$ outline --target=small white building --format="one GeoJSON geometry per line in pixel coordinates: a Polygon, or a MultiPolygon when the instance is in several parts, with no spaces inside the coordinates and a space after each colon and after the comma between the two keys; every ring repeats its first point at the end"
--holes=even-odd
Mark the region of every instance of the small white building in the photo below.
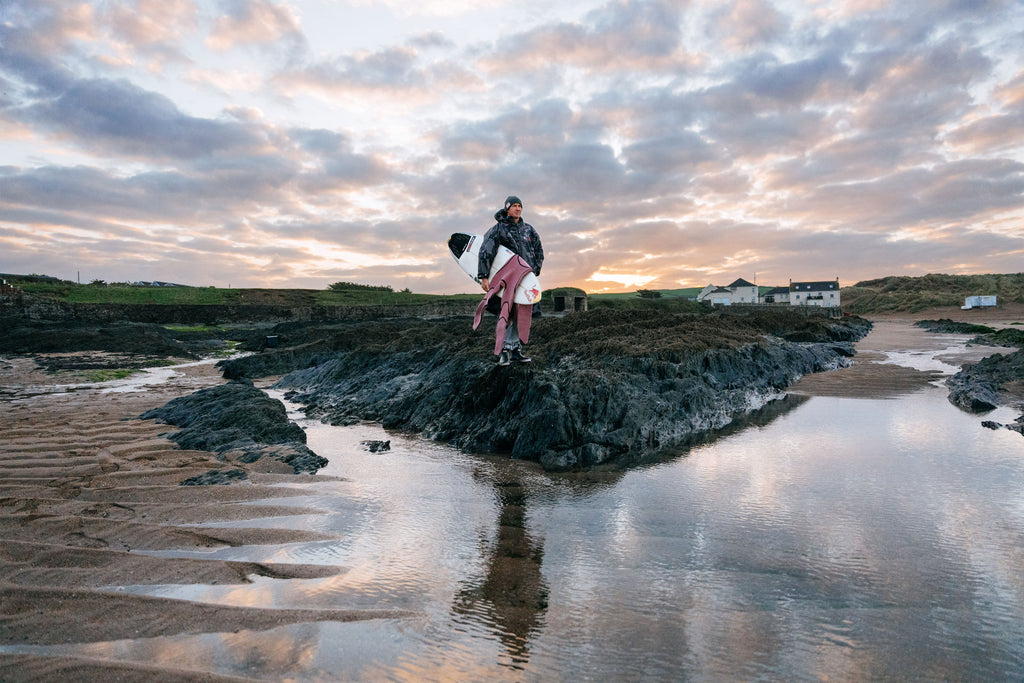
{"type": "Polygon", "coordinates": [[[838,278],[832,281],[796,282],[791,281],[789,289],[790,304],[796,306],[840,307],[840,290],[838,278]]]}
{"type": "Polygon", "coordinates": [[[994,307],[997,305],[997,295],[983,295],[981,296],[974,296],[966,297],[964,306],[961,306],[962,310],[968,310],[973,308],[994,307]]]}

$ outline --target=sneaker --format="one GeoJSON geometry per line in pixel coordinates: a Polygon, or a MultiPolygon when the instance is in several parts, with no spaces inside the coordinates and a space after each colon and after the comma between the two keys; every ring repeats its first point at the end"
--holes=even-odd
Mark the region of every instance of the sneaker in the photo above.
{"type": "Polygon", "coordinates": [[[507,350],[503,350],[500,354],[498,358],[498,366],[508,366],[510,363],[510,352],[507,350]]]}
{"type": "Polygon", "coordinates": [[[526,363],[531,362],[531,358],[525,355],[520,348],[516,348],[511,351],[511,360],[520,363],[526,363]]]}

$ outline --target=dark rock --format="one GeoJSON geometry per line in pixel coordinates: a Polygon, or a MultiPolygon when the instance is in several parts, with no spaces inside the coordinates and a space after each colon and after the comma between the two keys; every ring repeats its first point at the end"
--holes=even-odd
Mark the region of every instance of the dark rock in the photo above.
{"type": "Polygon", "coordinates": [[[179,484],[185,486],[227,485],[237,481],[248,479],[248,475],[244,470],[238,469],[230,470],[214,470],[186,479],[179,484]]]}
{"type": "Polygon", "coordinates": [[[302,429],[288,418],[284,405],[253,386],[250,382],[237,381],[201,390],[187,396],[176,398],[163,406],[143,413],[141,419],[157,419],[184,429],[168,436],[183,448],[208,451],[246,463],[252,463],[264,457],[289,465],[295,473],[314,472],[327,464],[327,460],[315,454],[305,445],[306,437],[302,429]]]}
{"type": "Polygon", "coordinates": [[[190,345],[176,338],[172,332],[161,326],[153,324],[119,322],[104,324],[82,321],[51,322],[17,319],[0,319],[0,353],[56,353],[86,351],[99,351],[119,353],[130,353],[149,356],[169,356],[191,358],[198,357],[190,345]]]}
{"type": "Polygon", "coordinates": [[[361,442],[367,451],[374,453],[388,451],[390,451],[390,440],[366,440],[361,442]]]}
{"type": "Polygon", "coordinates": [[[964,366],[957,374],[946,380],[949,391],[949,401],[964,410],[972,413],[987,412],[1002,404],[1009,404],[1024,397],[1024,351],[1017,351],[1009,354],[995,354],[972,364],[964,366]]]}
{"type": "Polygon", "coordinates": [[[981,421],[981,425],[986,428],[993,430],[1003,429],[1006,426],[1002,424],[994,421],[989,420],[981,421]]]}
{"type": "MultiPolygon", "coordinates": [[[[533,364],[499,368],[488,350],[491,331],[473,334],[466,319],[364,325],[346,330],[345,337],[325,341],[335,350],[284,376],[276,386],[290,390],[289,399],[306,405],[307,414],[339,425],[359,420],[378,420],[386,427],[416,432],[472,452],[505,452],[516,458],[538,460],[546,469],[561,470],[636,459],[638,455],[684,446],[781,396],[785,388],[803,374],[844,366],[853,351],[851,342],[867,333],[871,323],[857,318],[835,319],[759,311],[752,315],[690,316],[653,311],[602,311],[557,318],[543,318],[534,323],[531,342],[533,364]],[[782,338],[785,334],[809,341],[798,343],[782,338]]],[[[255,367],[250,359],[241,359],[235,368],[255,367]]]]}
{"type": "Polygon", "coordinates": [[[989,326],[971,323],[954,321],[950,319],[940,319],[936,320],[922,320],[915,323],[914,325],[932,332],[942,333],[963,334],[987,334],[995,331],[995,329],[989,326]]]}
{"type": "Polygon", "coordinates": [[[948,319],[918,321],[915,325],[933,332],[963,334],[977,334],[968,344],[1014,347],[1019,348],[1024,347],[1024,331],[1010,328],[997,329],[984,325],[953,321],[948,319]]]}

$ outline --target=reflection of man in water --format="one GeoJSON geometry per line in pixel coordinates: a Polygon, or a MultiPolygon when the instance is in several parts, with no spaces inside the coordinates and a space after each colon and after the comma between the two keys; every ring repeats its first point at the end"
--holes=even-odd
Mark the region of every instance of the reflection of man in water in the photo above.
{"type": "Polygon", "coordinates": [[[501,505],[497,546],[489,550],[487,575],[481,584],[464,589],[458,596],[453,609],[458,614],[489,617],[485,623],[493,628],[516,664],[525,664],[529,659],[529,640],[542,624],[543,612],[547,609],[548,588],[541,574],[543,544],[532,540],[527,533],[526,524],[525,490],[519,482],[494,482],[501,505]]]}

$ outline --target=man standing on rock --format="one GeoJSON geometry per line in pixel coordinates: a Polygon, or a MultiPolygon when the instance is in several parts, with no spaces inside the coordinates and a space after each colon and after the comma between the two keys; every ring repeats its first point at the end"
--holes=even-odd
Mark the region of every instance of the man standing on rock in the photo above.
{"type": "MultiPolygon", "coordinates": [[[[523,204],[517,196],[511,195],[505,201],[504,208],[495,213],[494,217],[497,222],[485,235],[479,252],[478,275],[484,292],[490,291],[489,273],[499,245],[503,245],[521,257],[539,277],[544,258],[540,237],[533,227],[522,220],[523,204]]],[[[530,362],[530,358],[523,353],[518,324],[517,305],[513,303],[507,319],[503,347],[498,357],[498,364],[507,366],[513,361],[521,363],[530,362]]]]}

